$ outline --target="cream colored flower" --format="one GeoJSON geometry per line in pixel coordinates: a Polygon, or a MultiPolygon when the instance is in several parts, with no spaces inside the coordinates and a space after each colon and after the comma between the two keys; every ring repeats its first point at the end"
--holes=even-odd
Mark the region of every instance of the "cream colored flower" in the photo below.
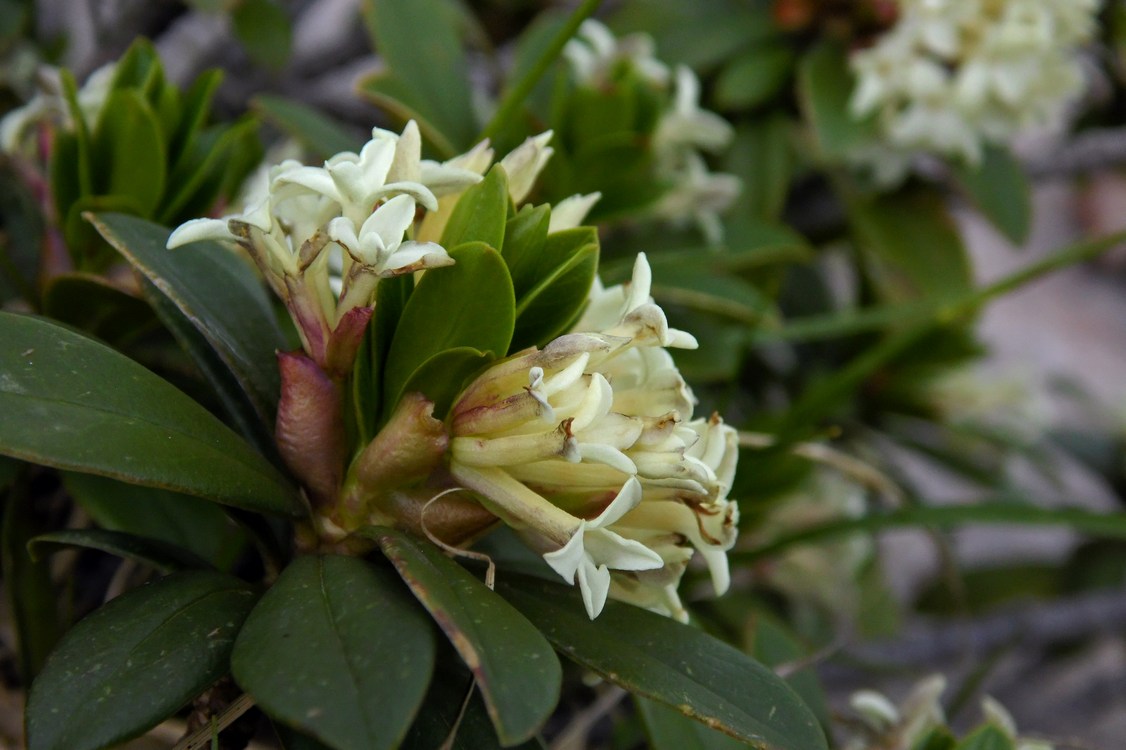
{"type": "Polygon", "coordinates": [[[465,390],[450,412],[450,471],[457,481],[476,492],[487,507],[515,529],[564,579],[580,587],[588,614],[595,618],[609,595],[682,619],[687,617],[675,591],[692,553],[699,552],[709,567],[717,594],[728,586],[726,552],[736,540],[737,506],[727,499],[738,455],[734,432],[717,418],[692,421],[693,398],[664,347],[695,348],[695,338],[668,325],[665,315],[649,295],[651,274],[642,254],[629,284],[596,290],[576,330],[592,331],[564,335],[540,350],[529,350],[494,365],[465,390]]]}
{"type": "Polygon", "coordinates": [[[1003,143],[1029,127],[1056,126],[1068,105],[1082,92],[1084,81],[1076,48],[1091,38],[1095,27],[1094,17],[1099,5],[1098,0],[899,0],[900,16],[894,27],[877,40],[872,47],[854,53],[849,60],[857,81],[849,106],[855,117],[875,116],[884,142],[902,152],[926,152],[959,158],[974,164],[980,160],[984,143],[1003,143]]]}

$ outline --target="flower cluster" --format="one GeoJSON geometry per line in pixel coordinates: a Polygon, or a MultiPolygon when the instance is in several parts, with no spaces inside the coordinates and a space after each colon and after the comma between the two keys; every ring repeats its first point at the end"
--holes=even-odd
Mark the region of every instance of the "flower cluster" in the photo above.
{"type": "Polygon", "coordinates": [[[640,255],[629,284],[593,291],[589,308],[572,332],[539,349],[521,353],[493,366],[466,389],[450,412],[450,471],[456,481],[476,492],[490,510],[519,532],[562,578],[579,586],[589,616],[597,617],[609,595],[682,619],[687,618],[677,593],[678,582],[695,550],[708,564],[716,593],[722,593],[729,584],[726,552],[735,541],[738,508],[727,497],[737,461],[736,433],[717,417],[692,420],[693,397],[664,347],[695,348],[693,336],[669,327],[663,311],[649,297],[650,273],[646,257],[640,255]]]}
{"type": "MultiPolygon", "coordinates": [[[[337,153],[320,167],[305,166],[291,159],[271,168],[249,192],[244,212],[219,219],[196,219],[179,226],[167,241],[169,249],[201,240],[234,240],[244,247],[293,317],[306,352],[324,371],[341,374],[348,370],[359,336],[368,320],[379,280],[454,263],[444,248],[436,242],[461,192],[479,181],[494,159],[486,141],[467,153],[443,163],[421,159],[421,139],[417,125],[412,120],[400,134],[377,128],[359,153],[337,153]]],[[[513,201],[522,201],[550,154],[550,132],[529,139],[500,162],[508,171],[513,201]]],[[[589,207],[589,197],[576,197],[575,202],[589,207]]],[[[586,213],[572,211],[576,224],[586,213]]]]}
{"type": "Polygon", "coordinates": [[[579,85],[599,89],[612,85],[616,74],[631,68],[643,82],[668,97],[668,105],[660,112],[652,138],[656,162],[656,177],[668,188],[654,206],[654,214],[674,224],[694,221],[713,245],[722,240],[722,227],[718,216],[731,205],[741,190],[741,182],[733,175],[710,172],[701,152],[717,153],[729,145],[733,136],[732,127],[722,117],[699,106],[700,84],[694,73],[685,66],[678,66],[673,77],[666,65],[656,58],[653,40],[645,34],[633,34],[618,39],[600,22],[588,18],[563,52],[579,85]]]}
{"type": "MultiPolygon", "coordinates": [[[[36,125],[43,121],[59,122],[66,130],[74,130],[78,124],[71,121],[71,115],[64,96],[60,70],[46,66],[39,71],[38,80],[41,87],[28,102],[6,114],[0,121],[0,150],[8,153],[17,154],[34,148],[32,134],[36,125]]],[[[88,126],[98,120],[116,72],[116,64],[108,64],[94,71],[75,95],[78,109],[88,126]]]]}
{"type": "Polygon", "coordinates": [[[926,152],[961,158],[973,164],[980,160],[984,143],[1006,141],[1028,126],[1053,125],[1084,86],[1075,48],[1092,36],[1099,0],[899,0],[900,15],[896,24],[869,48],[854,52],[849,62],[858,80],[849,105],[855,117],[877,116],[886,158],[899,158],[901,173],[911,152],[926,152]]]}

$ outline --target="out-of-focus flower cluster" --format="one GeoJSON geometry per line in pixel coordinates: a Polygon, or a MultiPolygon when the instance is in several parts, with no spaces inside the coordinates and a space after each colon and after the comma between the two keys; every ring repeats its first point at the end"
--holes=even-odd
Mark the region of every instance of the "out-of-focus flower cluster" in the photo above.
{"type": "Polygon", "coordinates": [[[694,221],[713,245],[722,240],[722,227],[719,217],[734,201],[741,189],[741,182],[734,175],[710,172],[703,153],[719,153],[730,144],[733,134],[732,126],[722,117],[700,107],[700,82],[688,67],[681,65],[673,72],[656,57],[654,41],[645,34],[632,34],[619,39],[601,22],[589,18],[582,25],[577,35],[565,46],[564,53],[579,84],[593,88],[608,87],[628,70],[666,97],[668,103],[659,114],[652,137],[657,177],[667,188],[652,209],[655,215],[676,225],[694,221]]]}
{"type": "Polygon", "coordinates": [[[858,80],[849,104],[854,117],[876,116],[883,143],[857,155],[858,161],[884,160],[883,177],[887,182],[902,174],[911,153],[924,152],[979,162],[984,144],[1006,142],[1023,129],[1056,124],[1069,104],[1082,92],[1084,80],[1076,48],[1092,37],[1099,0],[899,0],[899,19],[868,48],[854,52],[849,62],[858,80]]]}
{"type": "MultiPolygon", "coordinates": [[[[863,732],[850,738],[843,746],[845,750],[910,750],[928,745],[926,739],[939,731],[951,736],[946,727],[946,718],[940,699],[946,688],[946,678],[938,673],[920,681],[898,707],[881,693],[869,690],[858,691],[851,696],[851,706],[861,719],[863,732]]],[[[990,727],[1008,739],[1016,750],[1053,750],[1052,744],[1046,741],[1019,737],[1015,722],[1006,708],[993,698],[986,696],[982,701],[981,706],[984,723],[974,731],[990,727]]]]}
{"type": "Polygon", "coordinates": [[[692,419],[693,397],[665,347],[696,348],[693,336],[669,327],[664,314],[649,295],[651,272],[642,254],[628,284],[593,291],[588,309],[572,333],[492,367],[467,389],[451,411],[451,472],[456,480],[480,494],[487,507],[513,527],[565,580],[579,585],[589,615],[596,618],[609,595],[683,620],[687,617],[676,590],[690,558],[697,550],[707,563],[717,595],[729,585],[726,552],[735,541],[739,508],[726,497],[734,476],[738,452],[735,432],[718,418],[692,419]]]}

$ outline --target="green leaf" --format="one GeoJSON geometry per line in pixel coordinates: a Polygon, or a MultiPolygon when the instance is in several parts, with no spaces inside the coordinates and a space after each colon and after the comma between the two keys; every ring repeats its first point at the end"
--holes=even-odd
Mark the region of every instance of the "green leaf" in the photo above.
{"type": "Polygon", "coordinates": [[[99,194],[125,196],[134,201],[141,216],[152,216],[164,194],[167,171],[167,158],[163,132],[156,116],[139,91],[119,88],[108,95],[92,137],[91,156],[95,180],[94,190],[99,194]]]}
{"type": "Polygon", "coordinates": [[[170,331],[182,350],[187,353],[211,386],[230,422],[247,441],[277,466],[281,466],[271,428],[259,413],[250,397],[237,379],[203,335],[169,298],[145,277],[138,274],[138,281],[144,296],[166,329],[170,331]]]}
{"type": "Polygon", "coordinates": [[[105,529],[157,540],[185,549],[219,569],[228,570],[246,545],[246,538],[242,531],[217,504],[198,498],[148,487],[126,484],[93,474],[63,473],[62,480],[67,492],[99,526],[105,529]]]}
{"type": "Polygon", "coordinates": [[[405,306],[391,345],[384,374],[384,414],[391,413],[404,387],[417,370],[435,355],[450,349],[469,347],[501,357],[507,353],[513,330],[515,301],[511,280],[503,260],[497,251],[481,243],[470,243],[455,248],[449,253],[456,261],[455,265],[426,272],[405,306]]]}
{"type": "Polygon", "coordinates": [[[547,238],[550,221],[551,207],[547,205],[533,206],[525,203],[515,215],[508,219],[504,232],[501,251],[512,278],[515,292],[519,297],[539,281],[535,276],[534,270],[547,238]]]}
{"type": "Polygon", "coordinates": [[[200,131],[182,155],[170,179],[170,189],[156,217],[161,223],[178,224],[213,210],[215,201],[230,187],[227,183],[233,181],[236,187],[242,184],[252,168],[261,160],[261,146],[258,140],[258,121],[249,116],[230,125],[213,126],[200,131]]]}
{"type": "Polygon", "coordinates": [[[251,102],[252,108],[299,142],[313,155],[326,159],[338,153],[358,151],[362,143],[346,126],[333,120],[317,110],[297,101],[281,97],[262,94],[253,98],[251,102]]]}
{"type": "Polygon", "coordinates": [[[746,109],[758,106],[777,96],[790,80],[795,62],[795,52],[788,44],[772,44],[756,45],[731,61],[718,76],[715,87],[715,101],[722,109],[746,109]]]}
{"type": "Polygon", "coordinates": [[[425,694],[434,667],[435,647],[431,625],[394,574],[351,556],[299,557],[286,569],[251,614],[236,643],[231,662],[233,677],[266,713],[339,750],[378,750],[398,746],[425,694]]]}
{"type": "Polygon", "coordinates": [[[272,0],[241,0],[235,7],[231,15],[235,34],[248,54],[255,63],[276,71],[282,69],[288,61],[292,42],[292,25],[284,8],[272,0]]]}
{"type": "MultiPolygon", "coordinates": [[[[515,351],[530,346],[542,346],[566,330],[585,306],[597,271],[599,256],[599,248],[596,232],[590,231],[595,241],[580,246],[565,262],[542,276],[542,280],[518,300],[515,312],[516,318],[512,346],[515,351]]],[[[558,232],[549,236],[542,255],[551,255],[554,240],[568,232],[558,232]]]]}
{"type": "Polygon", "coordinates": [[[169,154],[172,174],[176,174],[181,167],[180,162],[185,159],[198,134],[207,121],[212,99],[223,78],[222,70],[210,69],[198,75],[182,97],[180,118],[175,130],[171,135],[169,154]]]}
{"type": "Polygon", "coordinates": [[[488,713],[503,745],[511,745],[531,738],[551,714],[558,700],[562,674],[558,659],[539,631],[508,603],[431,544],[414,540],[402,533],[389,529],[375,528],[364,533],[376,540],[416,596],[439,624],[472,672],[484,697],[488,713]]]}
{"type": "Polygon", "coordinates": [[[187,247],[169,250],[165,247],[169,232],[164,228],[140,219],[118,214],[100,214],[92,220],[98,231],[164,294],[172,301],[209,343],[244,389],[264,425],[272,425],[280,388],[275,352],[286,347],[271,305],[251,268],[227,248],[213,242],[194,243],[187,247]]]}
{"type": "Polygon", "coordinates": [[[781,678],[734,648],[698,630],[645,610],[611,601],[596,621],[589,620],[575,589],[545,581],[509,575],[498,581],[498,589],[567,657],[638,695],[659,701],[718,730],[765,750],[814,750],[828,746],[815,717],[781,678]]]}
{"type": "Polygon", "coordinates": [[[847,195],[849,219],[869,277],[885,302],[903,302],[925,297],[949,297],[966,293],[973,285],[972,274],[965,248],[940,196],[933,191],[918,189],[901,191],[865,200],[847,195]]]}
{"type": "Polygon", "coordinates": [[[495,359],[491,353],[480,351],[471,347],[456,347],[435,354],[418,367],[403,387],[402,393],[420,392],[434,403],[433,413],[436,418],[443,419],[453,404],[454,399],[461,393],[472,377],[495,359]]]}
{"type": "Polygon", "coordinates": [[[140,735],[176,711],[227,671],[229,654],[236,634],[258,595],[239,579],[215,572],[195,571],[176,574],[126,593],[86,617],[66,634],[31,688],[26,715],[29,750],[97,750],[140,735]]]}
{"type": "Polygon", "coordinates": [[[117,478],[127,482],[173,490],[252,510],[300,515],[304,509],[286,479],[211,414],[175,388],[124,356],[75,332],[39,318],[0,312],[0,336],[5,342],[0,355],[0,452],[35,463],[117,478]]]}
{"type": "Polygon", "coordinates": [[[682,750],[686,748],[695,748],[701,750],[733,750],[737,748],[746,748],[746,743],[708,727],[687,717],[680,712],[663,704],[638,696],[633,696],[633,700],[644,723],[650,750],[682,750]]]}
{"type": "MultiPolygon", "coordinates": [[[[474,687],[472,674],[453,659],[440,663],[422,706],[401,746],[402,750],[429,750],[445,747],[444,743],[456,726],[456,734],[450,750],[498,750],[506,746],[498,738],[480,691],[474,687]],[[463,715],[461,709],[470,688],[472,692],[463,715]]],[[[514,746],[520,750],[541,750],[546,747],[537,738],[514,746]]]]}
{"type": "Polygon", "coordinates": [[[508,181],[503,167],[495,165],[481,182],[467,189],[460,197],[443,231],[440,244],[448,249],[470,242],[480,242],[498,250],[503,247],[509,206],[508,181]]]}
{"type": "Polygon", "coordinates": [[[985,149],[981,163],[975,166],[956,162],[952,164],[954,174],[961,186],[986,218],[1012,242],[1019,245],[1026,241],[1031,227],[1032,213],[1031,194],[1029,182],[1019,163],[1007,149],[993,146],[985,149]]]}
{"type": "Polygon", "coordinates": [[[822,42],[805,55],[799,63],[797,89],[799,101],[808,122],[812,125],[817,148],[824,158],[840,159],[877,135],[874,118],[870,117],[860,120],[855,119],[849,111],[849,99],[855,83],[849,68],[846,50],[839,44],[832,42],[822,42]]]}
{"type": "Polygon", "coordinates": [[[18,477],[8,495],[3,514],[3,524],[0,530],[0,566],[3,570],[7,603],[11,613],[10,618],[16,641],[19,673],[26,686],[39,673],[61,633],[56,595],[49,566],[43,561],[33,561],[27,553],[26,544],[31,537],[43,530],[36,518],[26,483],[19,481],[18,477]]]}
{"type": "Polygon", "coordinates": [[[451,158],[461,152],[437,126],[429,121],[426,116],[415,107],[408,103],[414,99],[411,89],[388,71],[383,69],[360,80],[357,85],[358,93],[368,98],[377,106],[402,121],[413,120],[417,123],[422,137],[428,143],[444,158],[451,158]]]}
{"type": "Polygon", "coordinates": [[[209,567],[207,562],[185,549],[161,541],[103,529],[67,529],[37,536],[28,541],[27,549],[33,560],[38,561],[58,550],[76,547],[97,550],[143,563],[163,574],[171,573],[179,570],[204,569],[209,567]]]}
{"type": "Polygon", "coordinates": [[[418,111],[459,153],[472,146],[477,135],[477,121],[470,97],[471,88],[467,79],[468,67],[458,31],[458,16],[451,5],[443,0],[413,0],[407,3],[396,0],[365,0],[363,7],[364,19],[378,53],[406,94],[401,99],[406,105],[418,111]]]}
{"type": "Polygon", "coordinates": [[[354,416],[360,444],[366,444],[374,437],[385,418],[389,417],[391,404],[382,402],[384,371],[394,334],[407,302],[414,289],[413,275],[407,274],[382,280],[376,288],[375,312],[368,326],[354,364],[352,379],[353,391],[352,395],[354,416]]]}
{"type": "Polygon", "coordinates": [[[993,725],[987,725],[976,730],[956,745],[955,750],[1014,750],[1015,744],[1013,740],[1005,734],[1003,730],[993,725]]]}
{"type": "Polygon", "coordinates": [[[796,160],[791,142],[793,124],[788,116],[779,112],[771,112],[763,116],[750,120],[738,128],[733,143],[728,151],[725,170],[738,176],[742,180],[743,190],[739,199],[752,216],[775,220],[780,217],[788,195],[796,160]]]}

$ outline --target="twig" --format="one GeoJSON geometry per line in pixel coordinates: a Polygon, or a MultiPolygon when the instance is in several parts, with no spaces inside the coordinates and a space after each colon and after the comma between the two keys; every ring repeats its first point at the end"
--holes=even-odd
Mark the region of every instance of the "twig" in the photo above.
{"type": "Polygon", "coordinates": [[[615,708],[627,694],[625,690],[615,685],[611,685],[603,692],[593,704],[578,713],[559,736],[550,744],[550,750],[573,750],[588,747],[587,738],[591,730],[598,721],[615,708]]]}
{"type": "Polygon", "coordinates": [[[176,744],[173,750],[200,750],[208,745],[212,738],[256,705],[254,699],[247,694],[243,694],[229,705],[207,725],[201,728],[176,744]]]}

